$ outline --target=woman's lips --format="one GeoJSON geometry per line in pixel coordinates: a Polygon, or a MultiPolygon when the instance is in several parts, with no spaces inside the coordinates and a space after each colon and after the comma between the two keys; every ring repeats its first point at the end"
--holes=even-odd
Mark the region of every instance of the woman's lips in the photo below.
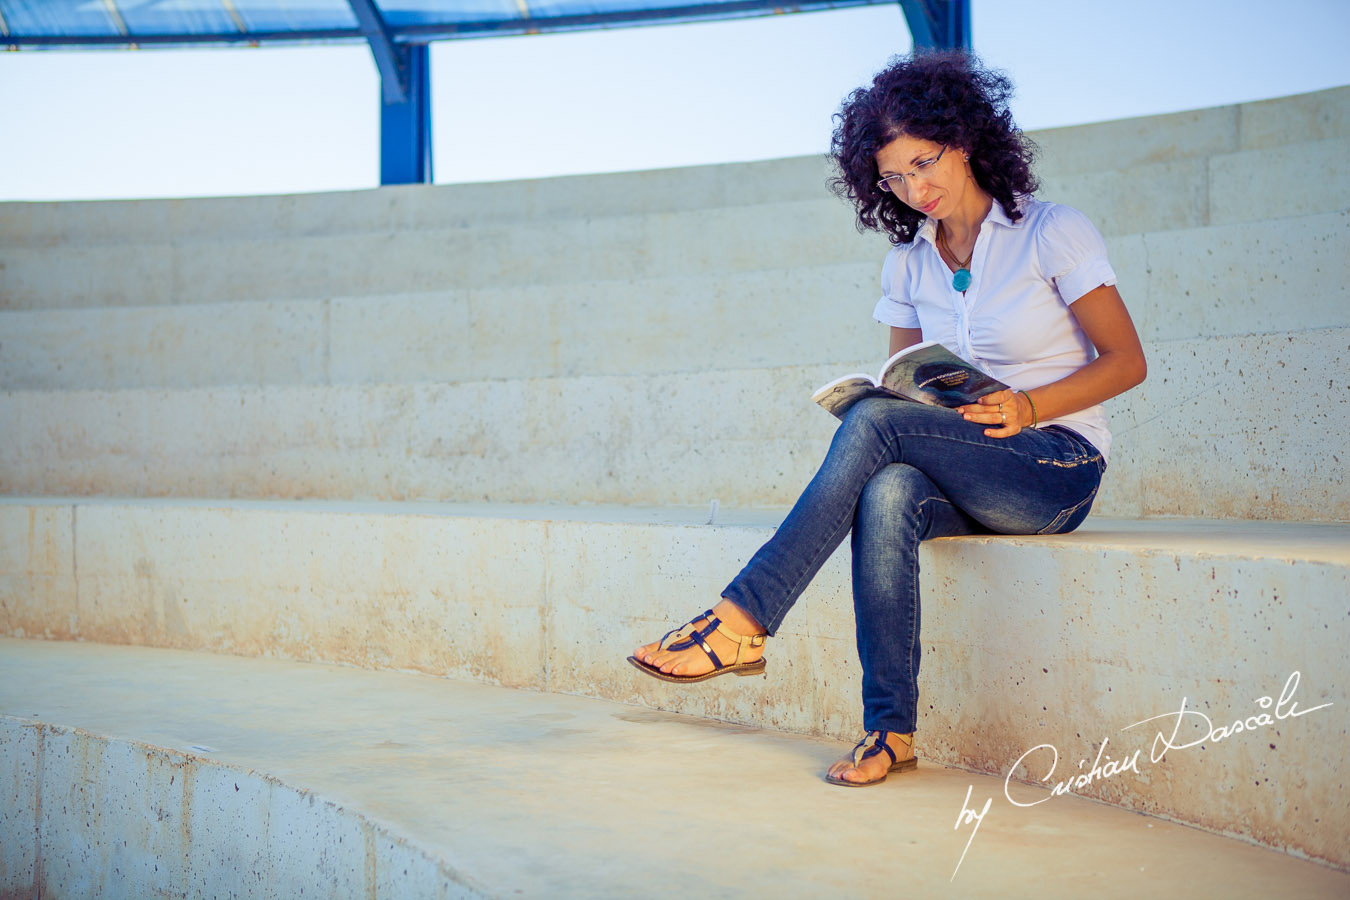
{"type": "Polygon", "coordinates": [[[939,198],[924,206],[920,207],[920,211],[926,215],[933,212],[939,204],[941,198],[939,198]]]}

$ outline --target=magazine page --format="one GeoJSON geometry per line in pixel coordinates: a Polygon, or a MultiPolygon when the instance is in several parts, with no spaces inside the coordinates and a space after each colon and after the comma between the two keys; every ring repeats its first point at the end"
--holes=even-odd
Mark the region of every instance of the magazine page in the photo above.
{"type": "Polygon", "coordinates": [[[953,407],[974,403],[982,396],[1008,387],[957,356],[941,344],[930,343],[911,347],[891,358],[882,376],[883,386],[912,400],[934,406],[953,407]]]}
{"type": "Polygon", "coordinates": [[[836,417],[842,419],[852,405],[866,397],[875,395],[893,397],[897,396],[892,392],[877,386],[870,376],[859,374],[839,378],[821,387],[813,394],[812,399],[836,417]]]}

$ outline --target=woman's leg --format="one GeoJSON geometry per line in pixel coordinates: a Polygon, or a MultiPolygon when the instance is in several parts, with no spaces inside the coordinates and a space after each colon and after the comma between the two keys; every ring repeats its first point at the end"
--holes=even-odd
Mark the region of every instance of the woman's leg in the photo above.
{"type": "Polygon", "coordinates": [[[948,500],[986,530],[1001,533],[1035,533],[1058,530],[1090,505],[1102,472],[1100,457],[1086,442],[1074,441],[1057,431],[1029,429],[1009,438],[985,437],[982,426],[966,421],[955,411],[898,400],[871,397],[852,406],[836,433],[824,462],[780,527],[721,594],[773,634],[806,586],[850,530],[863,487],[888,464],[905,463],[924,473],[948,500]]]}
{"type": "MultiPolygon", "coordinates": [[[[947,498],[986,530],[1008,533],[1051,532],[1089,506],[1101,473],[1100,457],[1089,446],[1049,430],[1028,430],[1006,439],[985,437],[982,426],[968,422],[954,411],[898,400],[872,398],[855,403],[836,432],[825,460],[781,526],[722,593],[724,601],[713,608],[735,631],[775,633],[787,612],[851,527],[863,487],[887,464],[906,463],[926,474],[947,498]]],[[[635,658],[672,674],[697,674],[713,667],[700,650],[659,651],[654,643],[636,649],[635,658]]]]}
{"type": "Polygon", "coordinates": [[[913,734],[917,712],[917,677],[921,661],[920,630],[919,543],[930,538],[984,532],[984,528],[951,503],[927,475],[910,465],[892,463],[867,482],[859,501],[852,531],[852,581],[857,645],[863,672],[864,729],[913,734]]]}

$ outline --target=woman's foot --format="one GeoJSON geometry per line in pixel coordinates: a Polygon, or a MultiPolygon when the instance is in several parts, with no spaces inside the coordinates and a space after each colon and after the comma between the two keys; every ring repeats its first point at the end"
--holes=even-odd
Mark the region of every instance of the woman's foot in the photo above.
{"type": "Polygon", "coordinates": [[[891,771],[905,771],[917,765],[913,744],[913,734],[884,733],[884,742],[895,755],[895,760],[881,747],[882,741],[874,738],[882,732],[869,732],[867,737],[855,747],[849,756],[834,763],[827,771],[827,781],[857,786],[863,786],[883,782],[891,771]]]}
{"type": "MultiPolygon", "coordinates": [[[[755,638],[753,641],[740,643],[716,629],[703,638],[724,666],[755,663],[763,657],[764,629],[755,620],[734,603],[723,599],[711,611],[725,628],[738,635],[755,638]]],[[[682,649],[660,649],[661,640],[634,649],[632,658],[664,674],[686,679],[709,674],[717,668],[709,654],[702,649],[697,640],[682,649]]],[[[693,624],[701,631],[708,623],[706,616],[693,619],[693,624]]],[[[680,647],[685,641],[671,641],[672,647],[680,647]]]]}

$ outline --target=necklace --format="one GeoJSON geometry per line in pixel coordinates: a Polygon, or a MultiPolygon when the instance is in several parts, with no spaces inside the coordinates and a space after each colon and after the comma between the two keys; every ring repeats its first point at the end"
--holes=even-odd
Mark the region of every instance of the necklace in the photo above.
{"type": "Polygon", "coordinates": [[[959,260],[951,250],[947,242],[945,230],[939,222],[938,229],[938,240],[939,248],[943,255],[956,265],[956,270],[953,274],[952,285],[954,289],[963,293],[968,289],[972,281],[972,277],[968,267],[973,256],[973,246],[971,252],[964,261],[959,260]]]}

